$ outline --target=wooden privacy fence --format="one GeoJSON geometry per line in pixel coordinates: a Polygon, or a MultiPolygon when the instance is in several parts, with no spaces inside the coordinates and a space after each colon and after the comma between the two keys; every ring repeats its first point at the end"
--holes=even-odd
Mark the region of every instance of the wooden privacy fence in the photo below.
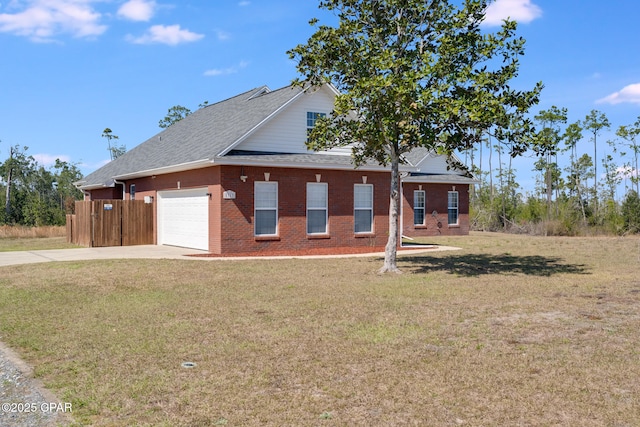
{"type": "Polygon", "coordinates": [[[66,230],[67,234],[67,242],[87,247],[128,246],[154,243],[153,214],[153,205],[140,200],[98,200],[94,201],[77,201],[75,205],[75,214],[67,216],[66,230]]]}

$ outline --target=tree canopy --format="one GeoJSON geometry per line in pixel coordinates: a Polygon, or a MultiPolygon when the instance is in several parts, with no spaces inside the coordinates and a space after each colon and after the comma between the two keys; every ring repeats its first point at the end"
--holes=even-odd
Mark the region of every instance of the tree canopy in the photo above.
{"type": "Polygon", "coordinates": [[[114,160],[126,152],[126,145],[118,145],[112,144],[112,140],[116,140],[120,137],[114,134],[110,128],[105,128],[102,133],[102,137],[106,138],[108,142],[108,152],[109,150],[111,160],[114,160]]]}
{"type": "Polygon", "coordinates": [[[77,166],[57,158],[54,165],[48,169],[41,165],[31,156],[27,154],[28,147],[22,147],[18,145],[10,147],[10,155],[5,161],[0,163],[0,188],[4,190],[0,192],[0,199],[5,207],[0,213],[0,224],[16,224],[32,226],[51,225],[64,225],[66,219],[65,214],[73,212],[75,200],[82,200],[83,193],[75,187],[73,183],[78,181],[83,177],[77,166]]]}
{"type": "Polygon", "coordinates": [[[181,120],[191,114],[191,110],[183,106],[179,105],[176,105],[168,109],[167,115],[163,119],[159,121],[159,127],[164,129],[181,120]]]}
{"type": "Polygon", "coordinates": [[[469,148],[481,141],[482,135],[490,132],[511,142],[512,155],[525,151],[533,125],[525,116],[530,107],[536,103],[543,84],[539,83],[532,89],[521,91],[512,88],[508,83],[517,75],[520,56],[524,54],[524,39],[516,36],[516,22],[507,20],[497,33],[486,32],[481,26],[488,4],[487,0],[465,0],[460,8],[445,0],[382,0],[372,1],[342,0],[320,1],[320,8],[335,12],[339,21],[336,27],[322,25],[315,19],[310,22],[317,30],[306,42],[288,51],[302,77],[293,83],[316,86],[331,82],[340,92],[331,115],[318,120],[309,136],[308,147],[319,150],[353,143],[353,155],[356,166],[372,158],[380,164],[391,166],[390,226],[384,264],[381,271],[397,271],[396,261],[399,203],[399,165],[402,155],[417,147],[423,147],[451,158],[456,151],[469,148]]]}

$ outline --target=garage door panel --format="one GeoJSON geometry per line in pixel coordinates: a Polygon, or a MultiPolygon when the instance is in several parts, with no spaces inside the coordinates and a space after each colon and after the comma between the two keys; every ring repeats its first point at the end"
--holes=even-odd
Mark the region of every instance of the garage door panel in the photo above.
{"type": "Polygon", "coordinates": [[[158,240],[160,244],[185,247],[204,250],[208,250],[209,199],[206,188],[193,190],[183,190],[159,192],[158,218],[159,232],[158,240]]]}

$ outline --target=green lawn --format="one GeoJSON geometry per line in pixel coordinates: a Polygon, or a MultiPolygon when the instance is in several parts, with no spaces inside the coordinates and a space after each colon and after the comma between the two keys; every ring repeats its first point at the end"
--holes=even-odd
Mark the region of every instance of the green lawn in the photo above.
{"type": "Polygon", "coordinates": [[[632,426],[640,417],[640,238],[551,238],[475,233],[468,237],[429,239],[431,243],[463,247],[460,251],[400,256],[401,275],[376,275],[381,259],[209,261],[191,260],[115,260],[43,264],[0,268],[0,338],[35,367],[36,375],[64,401],[73,403],[73,416],[79,425],[116,426],[238,426],[455,425],[484,426],[505,425],[632,426]],[[192,368],[182,368],[183,361],[197,364],[192,368]]]}
{"type": "Polygon", "coordinates": [[[67,243],[65,237],[51,237],[39,238],[33,237],[35,238],[0,238],[0,252],[21,251],[29,251],[38,250],[57,249],[76,248],[79,246],[67,243]]]}

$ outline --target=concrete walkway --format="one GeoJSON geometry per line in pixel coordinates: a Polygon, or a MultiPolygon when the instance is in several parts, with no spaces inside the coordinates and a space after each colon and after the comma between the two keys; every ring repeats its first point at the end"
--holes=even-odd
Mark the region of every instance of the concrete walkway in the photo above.
{"type": "MultiPolygon", "coordinates": [[[[384,253],[351,254],[345,255],[327,255],[255,257],[200,257],[192,255],[206,255],[207,252],[194,249],[157,245],[142,245],[136,246],[64,249],[29,251],[0,252],[0,267],[5,266],[48,262],[108,259],[175,259],[207,261],[263,259],[284,259],[288,258],[311,259],[357,257],[383,257],[384,253]]],[[[458,249],[453,247],[438,246],[415,249],[404,249],[398,252],[398,256],[458,249]]]]}
{"type": "Polygon", "coordinates": [[[27,251],[0,252],[0,266],[60,261],[94,260],[103,259],[131,259],[135,258],[158,259],[198,259],[200,258],[188,257],[186,255],[199,253],[206,254],[205,251],[168,246],[152,245],[142,245],[138,246],[108,247],[89,248],[63,249],[27,251]]]}

